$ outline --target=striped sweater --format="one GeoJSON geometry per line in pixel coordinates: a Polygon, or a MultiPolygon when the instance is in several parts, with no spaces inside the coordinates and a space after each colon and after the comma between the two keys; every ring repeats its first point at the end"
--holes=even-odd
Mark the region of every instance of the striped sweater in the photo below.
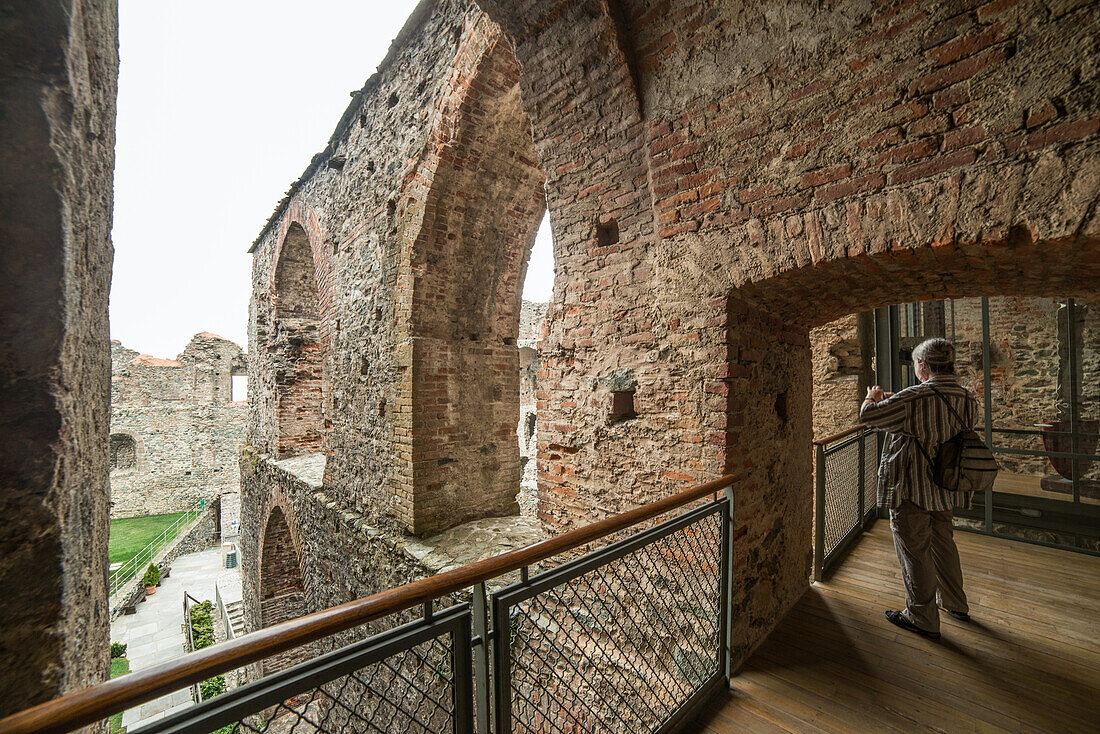
{"type": "Polygon", "coordinates": [[[878,475],[878,504],[881,509],[898,508],[905,499],[928,511],[943,511],[966,505],[970,498],[964,493],[951,492],[934,485],[931,464],[915,443],[919,441],[929,456],[935,458],[940,445],[966,427],[971,427],[978,421],[978,403],[953,375],[935,375],[927,382],[907,388],[878,403],[864,403],[860,413],[861,422],[885,431],[886,435],[878,475]],[[959,415],[969,422],[963,427],[943,401],[933,392],[933,388],[945,397],[959,415]]]}

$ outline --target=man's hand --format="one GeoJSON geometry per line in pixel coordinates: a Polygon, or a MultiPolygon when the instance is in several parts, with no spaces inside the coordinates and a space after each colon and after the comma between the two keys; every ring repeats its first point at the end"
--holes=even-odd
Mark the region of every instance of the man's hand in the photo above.
{"type": "Polygon", "coordinates": [[[865,402],[868,401],[879,402],[885,399],[887,396],[879,384],[868,388],[865,402]]]}

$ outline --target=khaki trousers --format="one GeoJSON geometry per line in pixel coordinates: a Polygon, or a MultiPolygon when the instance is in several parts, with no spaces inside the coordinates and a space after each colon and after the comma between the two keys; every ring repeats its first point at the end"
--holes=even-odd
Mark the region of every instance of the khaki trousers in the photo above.
{"type": "Polygon", "coordinates": [[[965,594],[958,551],[953,538],[952,511],[927,511],[908,501],[904,501],[901,506],[890,511],[890,525],[906,591],[906,608],[903,612],[911,623],[928,632],[939,632],[939,608],[960,612],[969,612],[965,594]]]}

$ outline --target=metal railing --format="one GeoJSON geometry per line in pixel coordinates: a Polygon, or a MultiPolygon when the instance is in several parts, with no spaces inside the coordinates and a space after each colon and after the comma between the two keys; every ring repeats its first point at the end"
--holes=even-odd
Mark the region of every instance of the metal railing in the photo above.
{"type": "Polygon", "coordinates": [[[232,624],[226,605],[221,594],[220,586],[215,581],[215,602],[218,614],[221,619],[226,632],[226,640],[232,639],[236,636],[232,624]]]}
{"type": "Polygon", "coordinates": [[[208,732],[236,724],[239,731],[496,732],[672,732],[683,726],[730,679],[733,477],[724,478],[523,548],[230,640],[165,664],[77,692],[0,720],[0,732],[70,731],[217,674],[289,655],[300,662],[141,728],[139,732],[208,732]],[[346,644],[364,623],[406,614],[419,605],[420,617],[389,630],[346,644]],[[572,551],[649,520],[659,523],[577,558],[572,551]],[[486,584],[518,570],[520,580],[490,594],[486,584]],[[694,508],[668,520],[668,513],[695,503],[694,508]]]}
{"type": "Polygon", "coordinates": [[[820,581],[862,531],[876,516],[875,493],[875,481],[879,459],[879,446],[877,433],[867,426],[859,425],[838,434],[814,442],[815,460],[814,569],[814,579],[820,581]]]}
{"type": "Polygon", "coordinates": [[[113,597],[123,585],[150,562],[160,550],[179,535],[182,530],[202,513],[205,508],[205,499],[200,499],[198,503],[185,511],[183,515],[174,522],[134,556],[110,574],[108,596],[113,597]]]}
{"type": "MultiPolygon", "coordinates": [[[[193,605],[201,603],[185,591],[183,593],[183,626],[186,634],[187,652],[193,652],[195,648],[193,629],[190,612],[193,605]]],[[[192,699],[196,702],[201,701],[200,689],[197,683],[192,683],[190,687],[192,699]]]]}

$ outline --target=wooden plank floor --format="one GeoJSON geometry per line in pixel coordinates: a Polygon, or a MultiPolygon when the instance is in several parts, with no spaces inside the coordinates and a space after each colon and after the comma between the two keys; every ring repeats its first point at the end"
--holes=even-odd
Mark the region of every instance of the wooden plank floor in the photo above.
{"type": "Polygon", "coordinates": [[[830,580],[814,585],[736,675],[731,691],[712,703],[692,730],[712,734],[739,732],[834,732],[923,731],[962,732],[1100,732],[1100,558],[963,532],[956,533],[973,620],[969,625],[942,615],[940,641],[933,642],[892,626],[883,616],[884,609],[904,607],[902,584],[887,522],[880,519],[860,541],[830,580]]]}

